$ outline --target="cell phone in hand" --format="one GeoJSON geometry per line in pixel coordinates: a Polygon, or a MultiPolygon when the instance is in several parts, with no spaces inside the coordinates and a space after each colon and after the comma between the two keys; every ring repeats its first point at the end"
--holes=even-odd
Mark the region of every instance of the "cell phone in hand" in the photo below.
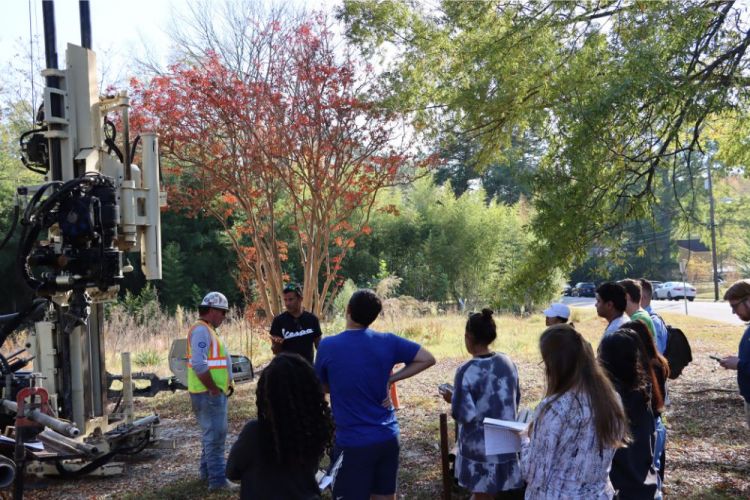
{"type": "Polygon", "coordinates": [[[448,383],[443,383],[445,384],[440,384],[438,387],[439,392],[442,394],[448,392],[453,393],[454,389],[452,385],[448,383]]]}
{"type": "Polygon", "coordinates": [[[716,360],[716,361],[720,361],[723,359],[715,355],[709,355],[710,358],[716,360]]]}

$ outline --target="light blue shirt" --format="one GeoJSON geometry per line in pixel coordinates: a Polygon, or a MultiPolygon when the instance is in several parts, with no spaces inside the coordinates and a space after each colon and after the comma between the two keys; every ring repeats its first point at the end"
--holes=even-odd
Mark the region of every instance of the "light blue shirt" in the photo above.
{"type": "Polygon", "coordinates": [[[604,336],[610,335],[609,334],[613,333],[619,329],[621,325],[631,320],[628,315],[624,313],[620,316],[613,319],[609,324],[605,330],[604,336]]]}
{"type": "Polygon", "coordinates": [[[666,326],[664,322],[660,316],[654,312],[650,305],[643,308],[651,317],[654,325],[656,346],[660,354],[664,354],[667,344],[668,334],[666,326]]]}

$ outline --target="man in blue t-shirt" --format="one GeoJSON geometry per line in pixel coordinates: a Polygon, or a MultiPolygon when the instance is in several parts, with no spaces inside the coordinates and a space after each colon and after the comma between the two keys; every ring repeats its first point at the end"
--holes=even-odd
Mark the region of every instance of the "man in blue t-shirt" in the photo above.
{"type": "Polygon", "coordinates": [[[382,310],[381,300],[370,290],[359,290],[351,296],[346,313],[346,330],[335,336],[324,338],[319,346],[315,364],[316,371],[325,388],[330,394],[336,430],[334,453],[334,464],[343,453],[333,486],[333,497],[346,500],[395,499],[399,450],[399,429],[394,410],[388,399],[390,385],[419,373],[436,363],[434,357],[418,344],[389,333],[380,333],[368,328],[382,310]],[[394,365],[402,363],[406,366],[391,374],[394,365]]]}

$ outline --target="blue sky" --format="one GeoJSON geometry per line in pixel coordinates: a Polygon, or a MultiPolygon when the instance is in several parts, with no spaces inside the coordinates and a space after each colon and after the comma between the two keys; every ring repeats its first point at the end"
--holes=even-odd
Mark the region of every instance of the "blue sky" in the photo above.
{"type": "MultiPolygon", "coordinates": [[[[92,27],[93,49],[100,53],[108,52],[124,58],[136,52],[142,51],[143,41],[149,46],[158,48],[167,46],[168,40],[163,31],[171,19],[171,9],[184,9],[187,0],[91,0],[90,5],[92,27]]],[[[28,58],[28,51],[30,31],[30,16],[32,33],[39,39],[39,57],[44,58],[42,11],[41,0],[5,0],[3,4],[3,14],[0,18],[0,61],[4,64],[18,58],[28,58]]],[[[78,9],[79,0],[54,0],[59,64],[63,68],[66,43],[80,44],[80,29],[78,9]]]]}
{"type": "MultiPolygon", "coordinates": [[[[96,53],[99,71],[104,73],[104,80],[110,83],[131,76],[134,71],[127,69],[133,58],[142,58],[146,50],[163,64],[167,63],[169,39],[165,32],[173,21],[173,13],[185,14],[192,0],[90,0],[93,48],[96,53]]],[[[38,43],[35,47],[35,55],[44,63],[42,0],[2,0],[3,14],[0,18],[0,68],[30,66],[29,55],[30,30],[38,43]]],[[[54,0],[58,54],[58,64],[62,69],[65,65],[65,48],[67,43],[80,44],[79,0],[54,0]]],[[[317,9],[337,4],[339,0],[284,0],[284,2],[317,9]]],[[[218,4],[220,0],[213,0],[218,4]]]]}

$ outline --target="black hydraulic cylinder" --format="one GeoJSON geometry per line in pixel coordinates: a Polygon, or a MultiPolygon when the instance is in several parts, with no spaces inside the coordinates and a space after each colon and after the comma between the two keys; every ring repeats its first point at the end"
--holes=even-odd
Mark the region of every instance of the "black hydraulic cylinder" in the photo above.
{"type": "MultiPolygon", "coordinates": [[[[58,59],[56,47],[56,32],[54,12],[54,4],[53,0],[44,0],[42,3],[45,46],[45,60],[47,69],[58,69],[58,59]]],[[[62,154],[60,140],[55,138],[49,140],[50,164],[52,180],[62,180],[62,154]]],[[[62,97],[56,94],[52,94],[50,103],[51,114],[56,117],[64,117],[62,97]]],[[[58,89],[60,88],[60,84],[59,77],[51,75],[46,77],[46,83],[48,87],[58,89]]]]}
{"type": "Polygon", "coordinates": [[[80,0],[79,3],[80,28],[81,32],[81,44],[83,48],[92,49],[92,40],[91,23],[89,1],[87,0],[80,0]]]}
{"type": "Polygon", "coordinates": [[[42,2],[43,10],[43,17],[45,48],[45,60],[47,68],[58,69],[58,59],[56,49],[56,31],[54,13],[54,4],[53,0],[45,0],[42,2]]]}

